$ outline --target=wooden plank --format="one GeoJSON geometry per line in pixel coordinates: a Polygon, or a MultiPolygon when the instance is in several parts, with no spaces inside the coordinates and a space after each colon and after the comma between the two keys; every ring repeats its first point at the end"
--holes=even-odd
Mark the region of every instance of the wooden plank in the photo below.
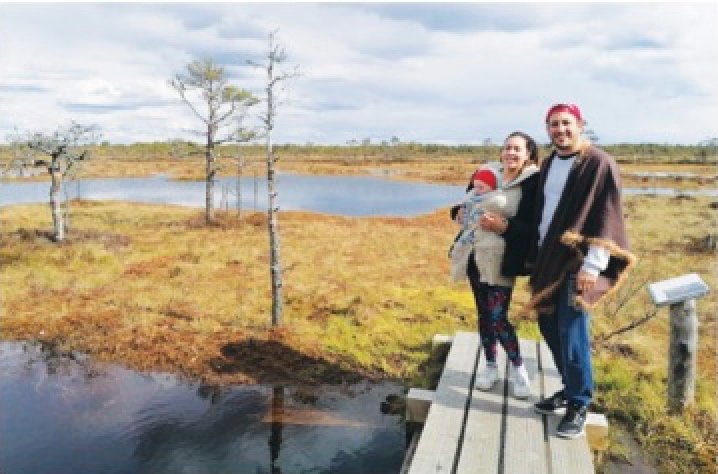
{"type": "MultiPolygon", "coordinates": [[[[499,468],[501,441],[501,431],[503,412],[505,386],[506,362],[505,352],[499,348],[497,356],[497,362],[501,378],[491,391],[482,391],[472,387],[470,410],[467,417],[464,438],[456,474],[497,474],[499,468]]],[[[483,351],[481,351],[477,374],[484,370],[486,363],[483,351]]]]}
{"type": "Polygon", "coordinates": [[[608,449],[608,422],[604,414],[593,413],[589,412],[587,416],[586,425],[586,436],[590,449],[598,451],[604,451],[608,449]]]}
{"type": "MultiPolygon", "coordinates": [[[[585,436],[573,439],[566,439],[559,437],[555,434],[557,425],[562,415],[540,415],[546,420],[547,436],[551,474],[594,474],[593,458],[585,436]]],[[[543,341],[540,345],[540,361],[543,380],[543,391],[544,397],[549,397],[554,393],[562,388],[561,378],[554,364],[550,351],[543,341]]]]}
{"type": "Polygon", "coordinates": [[[413,435],[409,444],[406,450],[404,460],[400,469],[399,474],[408,474],[414,454],[416,450],[421,433],[421,428],[417,428],[413,435]]]}
{"type": "Polygon", "coordinates": [[[452,336],[441,334],[435,334],[432,339],[432,349],[445,345],[450,346],[452,344],[454,337],[452,336]]]}
{"type": "Polygon", "coordinates": [[[416,388],[410,388],[406,397],[406,421],[411,422],[424,423],[428,415],[429,409],[434,399],[435,391],[416,388]]]}
{"type": "Polygon", "coordinates": [[[452,472],[458,444],[461,436],[467,398],[470,390],[479,342],[477,333],[459,332],[455,337],[429,411],[426,422],[409,470],[410,474],[447,473],[452,472]]]}
{"type": "Polygon", "coordinates": [[[543,421],[540,415],[535,413],[532,405],[538,400],[541,393],[541,382],[539,374],[538,351],[538,342],[531,340],[521,340],[520,345],[522,357],[531,381],[531,396],[524,400],[519,400],[512,397],[510,390],[507,405],[506,435],[505,433],[503,472],[508,473],[535,474],[546,474],[548,470],[548,463],[543,421]]]}
{"type": "Polygon", "coordinates": [[[455,337],[441,334],[435,334],[432,339],[431,351],[430,360],[433,363],[444,362],[451,347],[454,338],[455,337]]]}

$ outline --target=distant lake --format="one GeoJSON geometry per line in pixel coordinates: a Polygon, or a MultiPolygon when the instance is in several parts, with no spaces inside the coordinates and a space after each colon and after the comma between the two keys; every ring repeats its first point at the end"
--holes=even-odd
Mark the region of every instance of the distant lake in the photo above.
{"type": "MultiPolygon", "coordinates": [[[[406,182],[373,177],[351,176],[311,176],[287,174],[280,174],[277,178],[280,210],[299,210],[347,216],[371,216],[376,215],[413,216],[454,204],[463,194],[464,187],[406,182]]],[[[164,176],[145,178],[90,179],[69,183],[66,190],[71,199],[120,200],[147,203],[172,204],[202,208],[205,204],[205,183],[200,181],[172,181],[164,176]]],[[[27,183],[0,183],[0,206],[21,203],[48,202],[49,185],[46,181],[27,183]]],[[[266,178],[255,179],[248,177],[241,180],[242,209],[267,210],[267,187],[266,178]]],[[[236,208],[236,178],[222,178],[217,181],[215,188],[215,204],[219,206],[222,196],[222,186],[227,187],[231,192],[228,196],[230,209],[236,208]]]]}
{"type": "MultiPolygon", "coordinates": [[[[279,174],[277,178],[280,210],[298,210],[346,216],[415,216],[453,205],[463,197],[465,186],[418,183],[366,176],[327,176],[279,174]]],[[[201,181],[171,181],[165,175],[145,178],[90,179],[68,183],[65,190],[70,199],[119,200],[147,203],[170,204],[201,208],[205,206],[205,183],[201,181]]],[[[39,203],[48,201],[49,182],[16,183],[0,183],[0,206],[22,203],[39,203]]],[[[246,177],[241,180],[242,210],[267,210],[267,179],[246,177]]],[[[686,190],[653,187],[649,188],[624,188],[624,194],[687,195],[718,195],[716,189],[686,190]]],[[[223,186],[231,192],[227,194],[229,208],[236,209],[236,178],[222,178],[217,181],[215,188],[215,206],[221,205],[223,186]]]]}

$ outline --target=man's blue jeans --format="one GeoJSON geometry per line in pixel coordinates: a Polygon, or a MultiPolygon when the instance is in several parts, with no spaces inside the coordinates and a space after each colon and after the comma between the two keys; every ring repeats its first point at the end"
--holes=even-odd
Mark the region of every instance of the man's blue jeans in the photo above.
{"type": "Polygon", "coordinates": [[[564,387],[564,394],[568,402],[585,407],[591,402],[593,391],[593,381],[590,336],[590,315],[580,307],[575,306],[572,298],[575,292],[576,279],[575,275],[570,275],[561,287],[557,306],[554,314],[540,314],[538,318],[539,329],[553,356],[554,362],[561,376],[564,387]]]}

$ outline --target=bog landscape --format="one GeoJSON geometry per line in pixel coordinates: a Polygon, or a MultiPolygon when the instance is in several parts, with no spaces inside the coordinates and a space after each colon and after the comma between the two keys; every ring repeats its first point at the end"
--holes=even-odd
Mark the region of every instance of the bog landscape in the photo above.
{"type": "Polygon", "coordinates": [[[718,137],[715,126],[717,72],[716,9],[702,3],[382,2],[53,3],[3,2],[0,7],[0,76],[0,447],[0,474],[715,474],[718,469],[717,283],[718,137]],[[556,321],[541,315],[543,334],[567,352],[556,362],[528,305],[550,293],[562,283],[556,321]],[[505,346],[494,362],[479,332],[478,304],[505,346]],[[539,226],[546,237],[537,261],[524,263],[521,248],[539,226]],[[501,265],[501,278],[534,262],[532,298],[528,276],[519,276],[511,289],[489,276],[501,265]],[[474,294],[463,269],[473,251],[486,284],[474,294]],[[560,150],[545,183],[532,174],[537,147],[540,162],[560,150]],[[620,281],[588,313],[577,310],[613,279],[620,281]],[[526,223],[536,202],[552,222],[526,223]],[[468,228],[479,220],[502,237],[468,228]],[[506,221],[481,213],[501,208],[506,221]]]}
{"type": "MultiPolygon", "coordinates": [[[[331,178],[368,177],[395,182],[454,186],[458,200],[470,174],[479,164],[498,159],[498,146],[450,147],[398,143],[382,144],[353,143],[346,146],[275,146],[278,212],[274,212],[282,279],[281,319],[277,321],[273,293],[268,210],[237,205],[236,177],[242,172],[245,200],[258,191],[245,183],[265,180],[268,165],[261,145],[221,148],[217,178],[226,183],[215,190],[219,202],[208,221],[204,200],[188,205],[133,202],[132,196],[119,200],[72,197],[61,207],[66,219],[63,239],[57,242],[49,202],[17,203],[0,207],[2,310],[2,341],[39,345],[48,358],[82,354],[95,362],[117,365],[141,373],[166,373],[221,393],[224,387],[243,385],[348,386],[359,381],[391,381],[402,387],[431,387],[437,376],[428,362],[432,336],[474,330],[477,320],[469,285],[449,283],[447,249],[458,228],[449,218],[450,201],[418,215],[356,216],[282,209],[283,176],[322,176],[331,178]],[[234,157],[242,155],[241,169],[234,157]]],[[[715,227],[715,153],[706,155],[699,146],[605,146],[619,160],[625,190],[625,206],[632,247],[639,260],[628,281],[593,313],[594,360],[597,382],[595,409],[607,415],[611,425],[609,449],[596,462],[602,473],[638,462],[662,473],[715,471],[716,370],[715,227]],[[655,308],[647,292],[647,284],[688,273],[698,273],[714,292],[697,301],[699,332],[695,402],[678,415],[665,407],[670,328],[667,308],[655,308]]],[[[178,155],[171,144],[95,145],[65,188],[76,191],[98,179],[148,178],[161,173],[170,182],[205,181],[205,157],[178,155]]],[[[527,298],[525,278],[519,279],[511,314],[522,338],[539,339],[536,321],[517,312],[527,298]]],[[[50,183],[47,174],[5,177],[0,189],[11,186],[50,183]]]]}

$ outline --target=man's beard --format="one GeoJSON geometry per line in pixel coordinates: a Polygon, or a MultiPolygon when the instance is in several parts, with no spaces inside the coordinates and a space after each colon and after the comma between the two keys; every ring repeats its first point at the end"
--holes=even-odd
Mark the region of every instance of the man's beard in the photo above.
{"type": "Polygon", "coordinates": [[[578,140],[572,140],[570,143],[566,144],[559,144],[556,140],[552,140],[552,145],[559,151],[572,151],[576,149],[578,145],[578,140]]]}

